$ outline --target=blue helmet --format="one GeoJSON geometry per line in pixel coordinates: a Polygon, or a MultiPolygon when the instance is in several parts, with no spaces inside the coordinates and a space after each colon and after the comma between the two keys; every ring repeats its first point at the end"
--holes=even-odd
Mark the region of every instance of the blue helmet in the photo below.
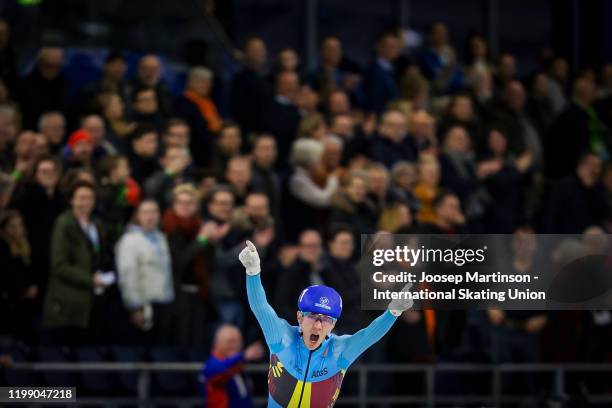
{"type": "Polygon", "coordinates": [[[342,298],[336,290],[330,287],[322,285],[312,285],[303,290],[298,299],[298,309],[303,312],[307,312],[323,314],[337,319],[341,315],[342,309],[342,298]]]}

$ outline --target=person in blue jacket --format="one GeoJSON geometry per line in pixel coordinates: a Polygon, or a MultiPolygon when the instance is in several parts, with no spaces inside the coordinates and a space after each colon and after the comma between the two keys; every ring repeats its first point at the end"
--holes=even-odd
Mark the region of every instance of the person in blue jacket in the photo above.
{"type": "MultiPolygon", "coordinates": [[[[323,285],[314,285],[304,289],[298,299],[297,326],[291,326],[286,320],[279,318],[272,307],[268,304],[259,274],[261,270],[259,257],[255,246],[249,241],[238,257],[246,269],[247,279],[247,293],[249,304],[263,331],[266,342],[270,350],[270,360],[268,376],[268,386],[269,392],[268,407],[315,408],[332,407],[337,400],[342,382],[347,369],[364,351],[379,340],[391,327],[401,313],[412,306],[412,300],[393,300],[386,311],[367,327],[352,335],[337,336],[331,333],[342,310],[342,299],[334,289],[323,285]]],[[[407,285],[403,290],[405,291],[411,286],[407,285]]]]}

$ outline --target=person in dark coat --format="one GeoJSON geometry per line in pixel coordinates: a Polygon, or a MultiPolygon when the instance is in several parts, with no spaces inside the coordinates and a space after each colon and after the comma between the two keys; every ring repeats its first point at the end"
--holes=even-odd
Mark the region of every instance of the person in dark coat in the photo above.
{"type": "Polygon", "coordinates": [[[128,157],[131,169],[131,174],[135,181],[141,185],[152,175],[159,169],[159,163],[157,157],[159,138],[158,134],[152,126],[144,124],[137,127],[129,136],[129,148],[128,157]]]}
{"type": "Polygon", "coordinates": [[[81,181],[75,183],[71,190],[70,201],[71,208],[63,213],[57,218],[52,234],[50,256],[51,271],[43,311],[43,327],[47,329],[46,342],[54,344],[82,344],[100,341],[102,336],[104,314],[111,312],[104,301],[104,293],[112,283],[102,272],[112,270],[112,260],[102,225],[92,214],[95,204],[95,186],[89,182],[81,181]]]}
{"type": "Polygon", "coordinates": [[[416,161],[418,153],[416,147],[413,142],[413,138],[408,135],[408,130],[405,115],[399,111],[395,110],[389,110],[383,114],[380,126],[379,125],[378,134],[371,139],[369,153],[366,154],[373,160],[382,163],[389,168],[398,162],[404,160],[413,162],[416,161]]]}
{"type": "Polygon", "coordinates": [[[0,326],[0,333],[7,334],[11,337],[31,344],[35,337],[35,329],[36,303],[40,293],[35,274],[32,268],[32,257],[31,248],[27,238],[27,234],[21,214],[14,210],[6,210],[0,214],[0,262],[2,266],[2,272],[0,276],[0,315],[2,319],[0,326]]]}
{"type": "Polygon", "coordinates": [[[247,40],[244,50],[245,67],[233,77],[231,86],[230,107],[232,117],[240,126],[243,132],[247,134],[253,131],[261,131],[263,128],[262,117],[263,119],[263,110],[273,98],[273,89],[266,77],[265,69],[266,55],[266,44],[259,38],[255,37],[247,40]]]}
{"type": "MultiPolygon", "coordinates": [[[[34,165],[32,178],[18,185],[12,199],[11,207],[19,210],[23,217],[27,230],[36,233],[30,233],[29,238],[32,254],[32,268],[40,293],[45,294],[49,273],[49,249],[53,227],[56,219],[65,209],[67,205],[65,198],[58,188],[60,176],[62,169],[59,160],[53,156],[42,156],[34,165]]],[[[40,301],[39,307],[43,306],[40,301]]]]}
{"type": "Polygon", "coordinates": [[[574,82],[573,91],[573,99],[562,114],[554,121],[545,140],[546,162],[545,168],[547,176],[556,179],[571,175],[577,166],[579,157],[583,154],[592,151],[604,157],[609,156],[612,151],[612,141],[609,131],[602,122],[592,106],[596,97],[596,89],[591,80],[584,78],[579,78],[574,82]]]}
{"type": "Polygon", "coordinates": [[[376,58],[364,72],[363,90],[365,95],[365,107],[369,112],[382,113],[389,102],[397,98],[399,93],[393,68],[393,63],[398,57],[401,51],[400,44],[400,40],[393,32],[387,32],[378,38],[376,46],[376,58]]]}
{"type": "Polygon", "coordinates": [[[137,74],[129,84],[129,94],[132,95],[137,91],[143,89],[154,89],[158,101],[158,105],[162,115],[166,118],[171,116],[173,100],[171,93],[167,85],[161,78],[161,61],[156,55],[148,54],[143,56],[139,61],[137,74]]]}
{"type": "Polygon", "coordinates": [[[276,94],[274,98],[268,105],[263,113],[264,121],[264,130],[270,133],[276,138],[278,149],[278,154],[277,169],[282,170],[288,170],[288,159],[292,143],[295,138],[301,118],[301,114],[297,105],[297,99],[300,87],[298,75],[294,72],[283,71],[278,74],[276,78],[276,94]]]}
{"type": "Polygon", "coordinates": [[[29,129],[36,129],[40,115],[48,111],[64,111],[66,107],[67,86],[67,82],[61,72],[64,55],[62,48],[46,47],[40,50],[38,56],[37,63],[32,72],[27,76],[22,81],[18,95],[18,101],[23,113],[23,120],[24,128],[29,129]]]}
{"type": "Polygon", "coordinates": [[[587,153],[580,158],[575,173],[562,179],[554,186],[549,199],[544,221],[544,232],[560,234],[580,234],[588,227],[594,225],[602,225],[608,214],[608,203],[606,194],[601,182],[602,162],[600,157],[593,153],[587,153]]]}

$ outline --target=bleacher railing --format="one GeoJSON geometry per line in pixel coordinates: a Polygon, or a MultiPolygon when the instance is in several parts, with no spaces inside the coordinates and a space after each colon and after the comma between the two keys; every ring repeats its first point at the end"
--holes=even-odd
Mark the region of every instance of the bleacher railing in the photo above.
{"type": "MultiPolygon", "coordinates": [[[[604,375],[612,385],[612,364],[410,364],[358,364],[350,368],[350,372],[358,374],[358,395],[339,396],[336,406],[357,406],[364,408],[372,404],[382,403],[391,404],[416,404],[432,408],[440,404],[481,404],[498,407],[502,404],[524,402],[528,400],[536,400],[538,396],[511,396],[502,394],[502,375],[511,373],[538,374],[547,374],[552,376],[552,386],[549,397],[559,402],[561,407],[568,396],[567,383],[567,375],[572,373],[604,375]],[[419,373],[425,376],[425,393],[420,395],[402,396],[368,395],[368,383],[370,375],[378,373],[396,374],[405,373],[419,373]],[[487,395],[439,395],[436,391],[436,375],[442,373],[473,374],[488,372],[491,376],[492,392],[487,395]]],[[[105,397],[79,398],[77,388],[77,405],[84,406],[94,405],[117,406],[124,404],[137,404],[141,407],[150,407],[159,404],[196,405],[202,403],[201,398],[152,397],[151,392],[151,374],[162,372],[187,372],[195,375],[203,369],[201,363],[169,362],[140,362],[36,363],[15,363],[11,370],[26,370],[43,372],[58,371],[82,372],[89,371],[112,372],[138,372],[138,395],[132,398],[109,398],[105,397]]],[[[582,395],[589,406],[612,406],[612,394],[582,395]]],[[[266,374],[269,367],[265,364],[246,365],[246,372],[262,374],[266,374]]],[[[254,401],[257,406],[265,406],[266,397],[254,397],[254,401]]]]}

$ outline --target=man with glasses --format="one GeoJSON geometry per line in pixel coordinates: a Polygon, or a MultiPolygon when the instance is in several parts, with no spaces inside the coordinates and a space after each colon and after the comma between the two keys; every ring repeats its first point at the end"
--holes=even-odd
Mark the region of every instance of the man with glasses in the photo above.
{"type": "Polygon", "coordinates": [[[247,293],[250,306],[262,329],[271,354],[268,378],[269,394],[268,407],[332,407],[338,396],[344,375],[349,366],[369,347],[378,341],[391,327],[401,313],[412,306],[412,300],[395,300],[390,303],[388,309],[367,327],[352,335],[336,336],[331,333],[342,311],[342,299],[334,289],[323,285],[312,285],[303,290],[298,299],[297,326],[291,326],[286,320],[279,318],[267,301],[260,277],[260,259],[255,245],[249,241],[238,257],[247,271],[247,293]]]}

